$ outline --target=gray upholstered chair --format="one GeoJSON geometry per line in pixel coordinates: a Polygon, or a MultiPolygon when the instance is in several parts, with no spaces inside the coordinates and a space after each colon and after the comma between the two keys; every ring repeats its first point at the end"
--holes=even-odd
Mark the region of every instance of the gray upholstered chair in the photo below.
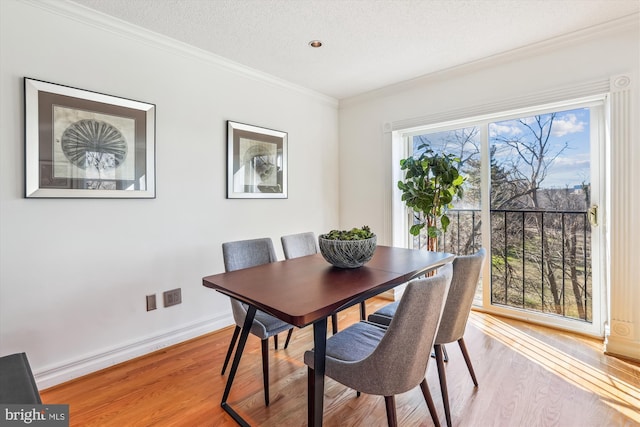
{"type": "MultiPolygon", "coordinates": [[[[361,321],[330,337],[326,343],[326,356],[325,375],[347,386],[364,393],[385,396],[388,426],[397,426],[394,396],[420,385],[431,416],[436,426],[440,425],[426,381],[425,374],[430,357],[429,353],[434,342],[452,275],[451,264],[441,268],[436,276],[414,280],[409,283],[398,305],[395,315],[387,328],[365,321],[361,321]]],[[[309,380],[313,379],[314,351],[305,352],[304,361],[308,366],[309,380]]]]}
{"type": "MultiPolygon", "coordinates": [[[[304,232],[280,237],[285,257],[287,259],[295,258],[315,254],[319,252],[318,244],[315,234],[312,232],[304,232]]],[[[338,323],[337,314],[332,314],[332,331],[334,335],[338,330],[338,323]]],[[[366,305],[364,301],[360,305],[360,312],[361,320],[365,320],[366,316],[366,305]]]]}
{"type": "MultiPolygon", "coordinates": [[[[222,243],[224,265],[227,272],[261,265],[277,261],[273,244],[270,238],[256,239],[222,243]]],[[[274,336],[275,346],[277,350],[277,334],[284,331],[289,331],[284,347],[287,348],[293,330],[293,326],[259,310],[257,310],[250,332],[261,339],[265,405],[269,406],[269,378],[268,355],[268,338],[274,336]]],[[[225,359],[222,370],[223,376],[239,335],[247,313],[247,305],[231,297],[231,303],[234,320],[236,325],[225,359]]]]}
{"type": "MultiPolygon", "coordinates": [[[[457,256],[453,262],[453,276],[442,318],[434,344],[434,351],[437,364],[447,425],[451,427],[451,418],[443,359],[444,344],[451,343],[457,341],[458,343],[475,387],[478,384],[468,352],[463,337],[477,285],[480,277],[486,253],[485,249],[481,249],[473,255],[457,256]]],[[[369,321],[383,325],[388,325],[393,317],[398,305],[397,301],[386,306],[369,316],[369,321]]]]}
{"type": "Polygon", "coordinates": [[[41,399],[31,368],[25,353],[16,353],[0,357],[0,404],[20,404],[24,405],[41,404],[41,399]]]}
{"type": "Polygon", "coordinates": [[[284,253],[286,259],[290,259],[315,254],[319,252],[317,240],[313,232],[305,232],[303,233],[293,234],[280,237],[284,253]]]}

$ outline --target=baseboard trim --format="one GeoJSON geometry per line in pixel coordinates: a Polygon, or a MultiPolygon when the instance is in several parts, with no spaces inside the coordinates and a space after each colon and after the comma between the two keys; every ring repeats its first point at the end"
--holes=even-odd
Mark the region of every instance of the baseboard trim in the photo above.
{"type": "Polygon", "coordinates": [[[636,362],[640,362],[640,342],[624,339],[609,335],[606,339],[605,346],[605,354],[629,360],[636,362]]]}
{"type": "Polygon", "coordinates": [[[151,337],[129,344],[121,346],[87,357],[80,358],[60,365],[34,372],[34,376],[39,390],[43,390],[80,377],[153,352],[161,349],[223,328],[233,323],[232,315],[228,314],[224,316],[214,317],[190,324],[174,330],[167,331],[151,337]]]}

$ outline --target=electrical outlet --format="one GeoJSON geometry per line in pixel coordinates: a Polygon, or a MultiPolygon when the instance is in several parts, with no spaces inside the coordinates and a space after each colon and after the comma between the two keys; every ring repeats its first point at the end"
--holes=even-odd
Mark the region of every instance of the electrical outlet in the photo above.
{"type": "Polygon", "coordinates": [[[156,309],[157,308],[156,301],[156,295],[154,294],[152,295],[147,295],[146,298],[146,307],[147,311],[151,311],[156,309]]]}
{"type": "Polygon", "coordinates": [[[172,290],[166,291],[163,294],[164,303],[164,307],[168,307],[179,304],[182,302],[181,297],[181,288],[177,288],[172,290]]]}

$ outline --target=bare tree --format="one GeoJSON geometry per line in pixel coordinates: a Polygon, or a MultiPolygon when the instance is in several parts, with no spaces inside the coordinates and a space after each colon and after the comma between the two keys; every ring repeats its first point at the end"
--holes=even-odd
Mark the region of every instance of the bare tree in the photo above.
{"type": "MultiPolygon", "coordinates": [[[[492,167],[497,167],[505,174],[500,182],[492,182],[492,209],[520,209],[543,210],[549,207],[556,209],[567,209],[567,199],[543,197],[542,185],[548,175],[551,164],[569,147],[567,142],[559,146],[551,141],[553,123],[556,118],[556,112],[551,114],[534,116],[530,119],[521,119],[517,122],[528,131],[523,134],[494,136],[493,140],[500,146],[502,162],[492,167]]],[[[535,234],[542,248],[542,254],[537,265],[541,267],[539,271],[550,291],[553,299],[552,310],[559,314],[563,314],[563,294],[562,277],[564,273],[561,260],[568,261],[574,296],[580,317],[585,318],[584,294],[577,281],[577,249],[575,237],[577,232],[578,222],[574,221],[569,224],[568,257],[564,256],[564,240],[560,246],[552,244],[551,239],[543,234],[543,228],[547,234],[562,228],[560,223],[544,224],[541,215],[531,215],[526,223],[535,225],[535,234]]],[[[495,151],[491,157],[497,158],[495,151]]],[[[524,252],[522,262],[525,262],[524,252]]],[[[539,294],[543,291],[533,291],[539,294]]],[[[540,295],[543,301],[545,295],[540,295]]]]}
{"type": "Polygon", "coordinates": [[[584,260],[590,256],[590,235],[587,231],[589,225],[585,214],[576,213],[586,210],[590,204],[590,185],[584,182],[578,190],[567,188],[560,190],[545,192],[551,206],[561,206],[565,209],[577,212],[565,215],[563,222],[555,227],[565,230],[562,250],[565,257],[565,273],[570,279],[574,302],[578,318],[588,320],[588,302],[591,298],[589,263],[584,260]]]}

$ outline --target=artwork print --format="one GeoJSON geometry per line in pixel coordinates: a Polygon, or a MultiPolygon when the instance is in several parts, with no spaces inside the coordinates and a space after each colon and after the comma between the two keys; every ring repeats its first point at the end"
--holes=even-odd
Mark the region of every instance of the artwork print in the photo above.
{"type": "Polygon", "coordinates": [[[240,138],[241,167],[239,173],[243,175],[242,179],[239,177],[233,177],[240,186],[244,186],[244,183],[254,183],[260,186],[277,186],[277,146],[271,143],[261,142],[243,138],[240,138]]]}
{"type": "Polygon", "coordinates": [[[129,144],[135,140],[135,121],[129,118],[113,116],[92,112],[72,109],[60,106],[53,106],[54,136],[54,177],[59,178],[77,178],[89,180],[98,183],[106,183],[105,189],[115,189],[115,180],[132,180],[135,176],[135,152],[129,144]]]}
{"type": "Polygon", "coordinates": [[[155,198],[155,105],[36,80],[25,78],[25,144],[26,150],[25,197],[106,198],[155,198]]]}
{"type": "Polygon", "coordinates": [[[287,181],[287,133],[234,122],[228,122],[228,198],[287,198],[287,181]]]}

